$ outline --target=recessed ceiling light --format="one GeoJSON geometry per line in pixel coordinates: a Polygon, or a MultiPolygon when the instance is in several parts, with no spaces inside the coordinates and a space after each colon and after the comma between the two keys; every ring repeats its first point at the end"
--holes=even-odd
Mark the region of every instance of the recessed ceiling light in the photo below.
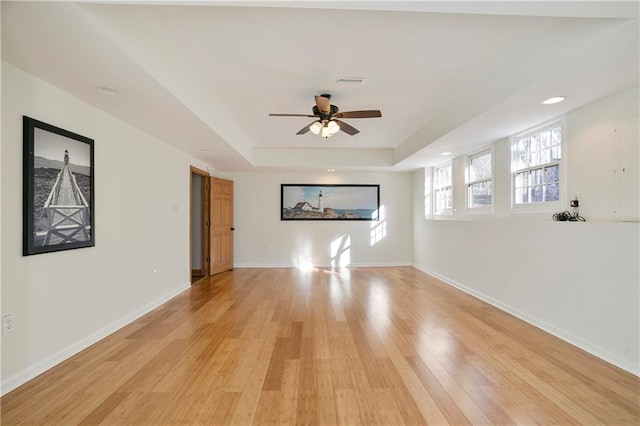
{"type": "Polygon", "coordinates": [[[114,96],[119,94],[119,90],[118,89],[104,86],[97,87],[97,89],[100,93],[101,93],[105,95],[114,96]]]}
{"type": "Polygon", "coordinates": [[[442,152],[441,155],[447,156],[445,155],[450,155],[453,153],[449,151],[445,151],[447,152],[442,152]]]}
{"type": "Polygon", "coordinates": [[[333,172],[336,170],[334,168],[330,168],[326,170],[329,172],[333,172]]]}
{"type": "Polygon", "coordinates": [[[548,105],[559,103],[565,100],[567,98],[563,96],[558,96],[556,97],[552,97],[542,101],[543,104],[548,105]]]}

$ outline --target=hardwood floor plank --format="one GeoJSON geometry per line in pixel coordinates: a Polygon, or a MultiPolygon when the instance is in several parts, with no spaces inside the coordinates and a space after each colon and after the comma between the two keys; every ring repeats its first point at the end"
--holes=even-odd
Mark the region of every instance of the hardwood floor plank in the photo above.
{"type": "MultiPolygon", "coordinates": [[[[282,404],[282,392],[278,390],[265,390],[264,388],[260,395],[254,419],[256,424],[265,425],[271,425],[276,426],[281,418],[280,408],[282,404]]],[[[282,421],[283,425],[287,421],[282,421]]]]}
{"type": "Polygon", "coordinates": [[[410,389],[408,388],[410,381],[406,379],[406,373],[411,374],[404,359],[392,358],[379,358],[378,361],[379,366],[390,386],[388,392],[377,393],[385,396],[389,404],[396,402],[383,412],[390,414],[394,414],[394,416],[389,417],[390,424],[400,424],[396,415],[397,414],[404,424],[424,424],[430,419],[436,419],[441,420],[441,412],[438,411],[429,413],[429,417],[425,418],[418,407],[410,389]]]}
{"type": "Polygon", "coordinates": [[[201,280],[188,291],[1,398],[2,424],[102,425],[294,425],[301,424],[343,425],[492,424],[582,424],[635,425],[640,423],[640,379],[586,353],[514,317],[410,267],[336,269],[238,269],[201,280]]]}
{"type": "Polygon", "coordinates": [[[108,396],[105,400],[80,421],[78,424],[83,426],[94,425],[98,425],[126,398],[128,394],[123,392],[114,392],[108,396]]]}
{"type": "Polygon", "coordinates": [[[356,391],[348,389],[345,389],[336,391],[336,409],[338,416],[338,424],[345,425],[360,425],[364,424],[364,414],[358,403],[356,395],[356,391]]]}
{"type": "Polygon", "coordinates": [[[471,425],[471,423],[455,402],[448,394],[444,388],[437,379],[433,375],[419,357],[407,357],[407,361],[420,380],[424,388],[428,390],[438,408],[442,413],[447,423],[458,425],[471,425]]]}

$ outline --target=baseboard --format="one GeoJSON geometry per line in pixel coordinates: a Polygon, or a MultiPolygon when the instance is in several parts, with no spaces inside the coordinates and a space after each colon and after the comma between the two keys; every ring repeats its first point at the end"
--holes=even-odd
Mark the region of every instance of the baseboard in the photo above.
{"type": "Polygon", "coordinates": [[[636,376],[640,376],[640,365],[611,353],[604,349],[569,333],[553,325],[525,313],[509,305],[448,278],[413,263],[413,267],[426,274],[434,277],[445,283],[506,312],[550,334],[580,349],[636,376]]]}
{"type": "Polygon", "coordinates": [[[1,385],[1,395],[3,396],[18,387],[78,353],[141,317],[155,309],[191,287],[187,284],[179,287],[151,302],[141,308],[110,324],[96,332],[75,343],[63,350],[43,360],[21,372],[3,381],[1,385]]]}
{"type": "Polygon", "coordinates": [[[264,263],[266,264],[258,263],[234,263],[234,269],[242,269],[244,268],[248,269],[257,268],[268,268],[266,269],[275,268],[292,268],[296,266],[292,264],[264,263]]]}
{"type": "MultiPolygon", "coordinates": [[[[355,263],[345,266],[345,268],[372,267],[406,267],[415,266],[410,262],[378,262],[374,263],[355,263]]],[[[285,264],[273,263],[267,263],[263,264],[259,263],[234,263],[234,269],[251,268],[296,268],[297,266],[292,263],[285,264]]],[[[331,264],[318,264],[312,266],[315,268],[332,268],[331,264]]]]}
{"type": "Polygon", "coordinates": [[[414,265],[410,262],[377,262],[375,263],[367,263],[351,264],[347,266],[350,267],[356,268],[360,267],[369,267],[373,268],[380,267],[410,267],[414,265]]]}

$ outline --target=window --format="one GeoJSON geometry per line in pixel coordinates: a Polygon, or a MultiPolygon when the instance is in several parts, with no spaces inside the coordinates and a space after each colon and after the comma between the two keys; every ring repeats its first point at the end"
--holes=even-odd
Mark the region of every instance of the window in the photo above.
{"type": "Polygon", "coordinates": [[[453,210],[452,205],[453,205],[452,188],[452,163],[438,167],[434,167],[433,171],[434,205],[434,214],[452,214],[453,210]]]}
{"type": "Polygon", "coordinates": [[[513,194],[514,206],[541,203],[560,202],[560,179],[562,128],[560,123],[555,123],[524,135],[513,138],[512,145],[513,159],[512,163],[513,179],[513,194]]]}
{"type": "Polygon", "coordinates": [[[467,182],[467,209],[490,208],[492,205],[492,154],[490,149],[468,157],[467,164],[467,172],[466,176],[467,182]]]}

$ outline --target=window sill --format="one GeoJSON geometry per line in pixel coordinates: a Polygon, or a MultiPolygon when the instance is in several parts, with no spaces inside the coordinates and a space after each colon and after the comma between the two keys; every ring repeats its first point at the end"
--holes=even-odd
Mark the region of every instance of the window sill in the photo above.
{"type": "Polygon", "coordinates": [[[511,214],[520,215],[533,215],[550,214],[557,213],[563,210],[561,201],[554,201],[552,202],[547,202],[527,204],[518,204],[511,207],[510,212],[511,214]]]}
{"type": "Polygon", "coordinates": [[[464,213],[466,215],[490,215],[494,214],[494,210],[493,206],[489,207],[483,207],[467,208],[464,213]]]}

